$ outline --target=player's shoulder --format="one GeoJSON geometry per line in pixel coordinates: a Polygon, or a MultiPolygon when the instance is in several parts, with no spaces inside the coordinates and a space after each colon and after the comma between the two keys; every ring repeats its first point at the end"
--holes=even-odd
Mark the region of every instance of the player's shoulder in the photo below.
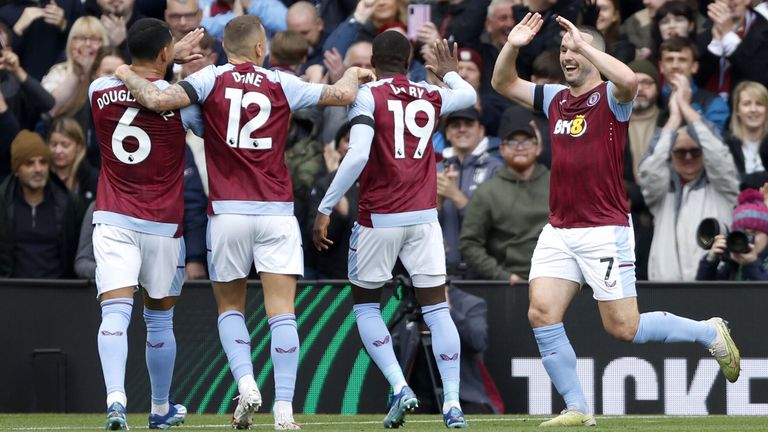
{"type": "Polygon", "coordinates": [[[114,76],[106,76],[95,79],[89,86],[89,93],[91,93],[121,86],[123,85],[123,82],[114,76]]]}

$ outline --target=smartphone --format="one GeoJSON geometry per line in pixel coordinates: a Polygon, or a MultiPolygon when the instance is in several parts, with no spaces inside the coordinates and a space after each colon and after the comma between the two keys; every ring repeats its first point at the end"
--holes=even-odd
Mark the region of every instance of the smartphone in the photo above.
{"type": "Polygon", "coordinates": [[[408,4],[407,32],[408,38],[413,41],[417,39],[417,32],[423,25],[431,20],[431,4],[408,4]]]}

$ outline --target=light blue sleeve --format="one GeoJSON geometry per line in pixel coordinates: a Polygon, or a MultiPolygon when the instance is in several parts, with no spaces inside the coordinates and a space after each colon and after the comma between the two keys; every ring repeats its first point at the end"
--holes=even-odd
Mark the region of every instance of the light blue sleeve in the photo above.
{"type": "Polygon", "coordinates": [[[608,103],[611,110],[619,121],[624,122],[628,121],[631,115],[632,109],[634,103],[634,99],[628,102],[624,103],[619,102],[614,95],[614,89],[617,87],[610,81],[608,81],[606,91],[608,98],[608,103]]]}
{"type": "Polygon", "coordinates": [[[349,150],[342,160],[336,175],[320,204],[317,211],[326,215],[330,215],[334,207],[357,179],[365,167],[369,157],[372,142],[374,135],[374,130],[369,124],[354,124],[350,130],[349,150]]]}
{"type": "Polygon", "coordinates": [[[205,28],[207,32],[215,38],[219,40],[223,40],[224,34],[224,29],[227,23],[235,17],[231,11],[224,14],[221,14],[210,17],[204,17],[201,21],[201,26],[205,28]]]}
{"type": "Polygon", "coordinates": [[[182,122],[185,128],[192,131],[196,135],[200,137],[204,136],[204,125],[202,113],[199,104],[193,104],[180,110],[182,122]]]}
{"type": "Polygon", "coordinates": [[[364,86],[359,89],[355,100],[351,106],[348,115],[348,120],[352,120],[361,115],[374,119],[375,102],[369,86],[364,86]]]}
{"type": "Polygon", "coordinates": [[[287,29],[286,17],[287,15],[287,8],[280,0],[258,0],[252,2],[247,14],[257,16],[270,36],[276,33],[287,29]]]}
{"type": "Polygon", "coordinates": [[[442,101],[440,116],[443,116],[458,110],[468,108],[476,104],[477,100],[477,93],[471,85],[454,72],[448,72],[443,78],[443,82],[449,86],[448,89],[436,87],[440,93],[442,101]]]}
{"type": "MultiPolygon", "coordinates": [[[[551,102],[555,95],[562,90],[567,88],[566,86],[558,84],[545,84],[543,88],[543,98],[542,109],[547,118],[549,117],[548,109],[551,102]]],[[[535,100],[535,93],[536,85],[531,87],[532,96],[532,100],[535,100]]]]}
{"type": "Polygon", "coordinates": [[[323,84],[309,83],[287,73],[276,71],[270,71],[274,75],[274,79],[280,83],[289,105],[292,112],[300,110],[308,107],[317,105],[323,90],[323,84]]]}
{"type": "MultiPolygon", "coordinates": [[[[212,90],[217,76],[217,67],[213,65],[210,65],[187,77],[182,81],[192,86],[198,98],[198,103],[203,103],[212,90]]],[[[220,68],[230,68],[233,66],[229,65],[220,66],[220,68]]]]}

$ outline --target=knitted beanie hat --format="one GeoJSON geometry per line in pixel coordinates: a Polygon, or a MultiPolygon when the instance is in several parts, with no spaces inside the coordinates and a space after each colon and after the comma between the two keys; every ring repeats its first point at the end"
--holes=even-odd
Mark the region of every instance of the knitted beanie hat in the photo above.
{"type": "Polygon", "coordinates": [[[761,232],[768,233],[768,209],[764,202],[764,197],[762,193],[755,189],[745,189],[738,195],[738,205],[733,211],[733,215],[732,230],[752,229],[761,232]]]}
{"type": "Polygon", "coordinates": [[[51,154],[48,146],[40,135],[25,129],[19,132],[11,144],[11,172],[15,173],[22,164],[35,157],[41,156],[50,161],[51,154]]]}

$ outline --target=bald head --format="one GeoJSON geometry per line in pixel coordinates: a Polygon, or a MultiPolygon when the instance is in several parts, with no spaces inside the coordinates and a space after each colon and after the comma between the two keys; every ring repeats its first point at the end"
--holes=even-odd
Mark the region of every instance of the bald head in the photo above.
{"type": "Polygon", "coordinates": [[[324,26],[322,18],[320,17],[316,8],[313,4],[307,1],[298,1],[288,8],[286,19],[288,29],[302,34],[307,41],[312,46],[316,46],[320,40],[324,26]]]}
{"type": "Polygon", "coordinates": [[[259,18],[251,15],[243,15],[235,18],[228,22],[224,30],[224,35],[223,46],[227,56],[256,62],[264,56],[266,49],[266,34],[259,18]]]}

